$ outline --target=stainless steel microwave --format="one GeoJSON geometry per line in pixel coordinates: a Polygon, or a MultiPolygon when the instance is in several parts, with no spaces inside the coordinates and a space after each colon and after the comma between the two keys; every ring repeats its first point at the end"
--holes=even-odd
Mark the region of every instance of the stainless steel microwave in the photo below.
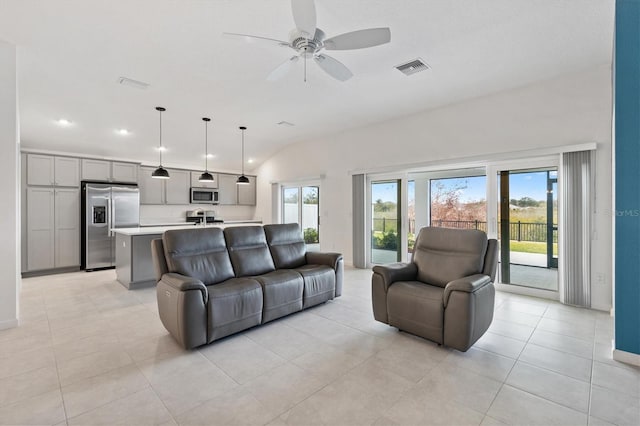
{"type": "Polygon", "coordinates": [[[218,204],[219,200],[218,191],[217,189],[203,188],[192,187],[190,190],[190,204],[218,204]]]}

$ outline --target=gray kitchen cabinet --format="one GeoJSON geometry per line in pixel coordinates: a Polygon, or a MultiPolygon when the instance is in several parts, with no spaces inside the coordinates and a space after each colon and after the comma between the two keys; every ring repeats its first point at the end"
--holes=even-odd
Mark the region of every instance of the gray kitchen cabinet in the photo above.
{"type": "Polygon", "coordinates": [[[55,267],[55,189],[51,187],[29,187],[27,190],[27,270],[35,270],[50,269],[55,267]]]}
{"type": "Polygon", "coordinates": [[[80,265],[80,193],[78,188],[28,187],[27,192],[27,271],[33,271],[76,266],[80,265]]]}
{"type": "Polygon", "coordinates": [[[27,185],[52,186],[58,186],[79,187],[80,182],[79,175],[79,158],[54,156],[37,154],[27,154],[27,185]]]}
{"type": "Polygon", "coordinates": [[[170,179],[165,180],[165,200],[166,204],[175,204],[182,205],[189,204],[190,200],[189,189],[191,181],[191,172],[184,170],[168,169],[170,179]]]}
{"type": "Polygon", "coordinates": [[[239,175],[224,174],[220,173],[218,177],[219,205],[237,205],[238,201],[238,186],[236,182],[239,175]]]}
{"type": "Polygon", "coordinates": [[[27,185],[54,185],[55,179],[55,165],[54,156],[34,154],[27,154],[27,185]]]}
{"type": "Polygon", "coordinates": [[[111,162],[111,180],[115,182],[128,183],[138,183],[138,165],[134,163],[116,162],[111,162]]]}
{"type": "Polygon", "coordinates": [[[247,176],[249,180],[249,185],[237,185],[238,195],[238,204],[243,205],[256,206],[256,176],[247,176]]]}
{"type": "Polygon", "coordinates": [[[104,160],[86,159],[82,159],[82,180],[101,181],[110,181],[111,177],[111,162],[104,160]]]}
{"type": "Polygon", "coordinates": [[[140,169],[139,183],[140,197],[140,204],[164,204],[165,202],[164,180],[152,178],[151,176],[156,167],[151,167],[141,166],[140,169]]]}
{"type": "Polygon", "coordinates": [[[76,187],[80,187],[80,162],[78,158],[68,157],[62,157],[56,156],[54,161],[55,165],[55,177],[54,182],[56,186],[76,187]]]}
{"type": "Polygon", "coordinates": [[[218,188],[218,174],[210,172],[213,177],[214,181],[212,182],[199,182],[199,178],[202,172],[191,171],[191,187],[204,188],[218,188]]]}
{"type": "Polygon", "coordinates": [[[80,189],[72,188],[56,188],[54,204],[55,206],[55,230],[54,234],[55,246],[54,265],[56,268],[63,267],[75,266],[80,264],[80,189]]]}

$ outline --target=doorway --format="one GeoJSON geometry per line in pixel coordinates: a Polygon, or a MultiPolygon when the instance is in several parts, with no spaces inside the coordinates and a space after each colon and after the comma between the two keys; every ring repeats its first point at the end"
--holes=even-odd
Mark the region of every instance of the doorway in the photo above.
{"type": "Polygon", "coordinates": [[[370,258],[372,264],[382,264],[402,261],[401,242],[401,187],[402,179],[394,179],[388,180],[371,181],[370,188],[370,192],[371,208],[370,212],[371,222],[370,258]]]}
{"type": "Polygon", "coordinates": [[[282,187],[282,223],[298,223],[302,231],[305,243],[308,251],[320,251],[319,212],[319,201],[320,197],[319,186],[298,186],[294,187],[282,187]]]}
{"type": "Polygon", "coordinates": [[[497,173],[498,195],[498,236],[500,251],[499,270],[501,283],[558,292],[558,208],[557,185],[558,179],[556,166],[547,168],[502,170],[497,173]]]}

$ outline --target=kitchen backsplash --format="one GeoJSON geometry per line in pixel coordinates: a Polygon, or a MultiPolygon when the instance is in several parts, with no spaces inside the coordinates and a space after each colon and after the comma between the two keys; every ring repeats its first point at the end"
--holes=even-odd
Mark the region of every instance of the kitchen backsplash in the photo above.
{"type": "Polygon", "coordinates": [[[211,210],[215,211],[215,217],[225,220],[253,220],[255,213],[255,206],[232,206],[187,204],[185,205],[140,205],[140,224],[156,224],[182,222],[186,222],[186,211],[200,208],[203,210],[211,210]]]}

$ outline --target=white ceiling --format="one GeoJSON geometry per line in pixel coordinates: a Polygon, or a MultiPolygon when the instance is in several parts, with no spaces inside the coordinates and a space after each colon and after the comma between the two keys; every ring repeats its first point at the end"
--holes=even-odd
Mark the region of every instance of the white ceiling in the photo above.
{"type": "Polygon", "coordinates": [[[212,117],[209,135],[210,152],[217,154],[209,169],[234,170],[240,169],[240,125],[246,125],[246,156],[256,160],[251,169],[288,144],[373,123],[611,62],[615,0],[316,0],[318,26],[329,36],[369,27],[391,27],[391,44],[362,50],[330,52],[352,70],[356,76],[343,84],[310,65],[308,83],[303,83],[301,63],[283,80],[271,84],[264,78],[293,52],[282,47],[225,38],[221,32],[247,33],[286,40],[293,24],[289,0],[0,0],[0,39],[19,45],[19,83],[22,147],[130,159],[151,164],[157,162],[158,117],[154,107],[164,105],[163,141],[167,148],[164,164],[203,167],[204,145],[203,115],[212,117]],[[421,56],[433,69],[408,78],[392,67],[421,56]],[[152,84],[144,91],[116,84],[121,75],[152,84]],[[60,128],[54,120],[64,117],[74,122],[71,127],[60,128]],[[124,137],[114,133],[117,128],[128,128],[133,134],[124,137]],[[275,125],[282,119],[296,124],[294,128],[275,125]]]}

